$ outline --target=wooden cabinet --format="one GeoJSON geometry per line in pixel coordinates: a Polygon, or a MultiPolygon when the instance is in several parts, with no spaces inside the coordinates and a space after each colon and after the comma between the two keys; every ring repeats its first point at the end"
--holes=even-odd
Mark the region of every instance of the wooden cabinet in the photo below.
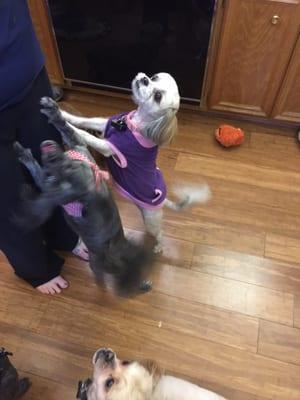
{"type": "MultiPolygon", "coordinates": [[[[235,112],[266,117],[273,115],[277,117],[283,116],[287,118],[297,111],[295,97],[299,96],[299,77],[297,84],[296,82],[300,67],[299,60],[299,49],[295,50],[295,46],[299,32],[300,16],[300,0],[224,0],[224,13],[217,52],[208,101],[210,109],[235,112]],[[294,65],[290,64],[291,57],[294,53],[294,65]],[[278,92],[279,97],[274,108],[278,92]]],[[[298,112],[300,112],[298,99],[298,112]]]]}
{"type": "Polygon", "coordinates": [[[31,15],[37,35],[44,53],[46,57],[46,68],[52,83],[60,85],[64,83],[64,79],[57,48],[56,42],[48,12],[48,8],[46,0],[28,0],[28,3],[30,10],[31,15]]]}
{"type": "Polygon", "coordinates": [[[294,49],[284,80],[282,84],[273,109],[272,112],[272,117],[274,118],[298,122],[300,123],[300,34],[298,37],[297,43],[294,49]]]}

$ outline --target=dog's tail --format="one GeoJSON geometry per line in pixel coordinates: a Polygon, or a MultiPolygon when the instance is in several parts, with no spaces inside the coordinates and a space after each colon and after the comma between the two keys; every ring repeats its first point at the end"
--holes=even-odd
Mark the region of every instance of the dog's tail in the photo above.
{"type": "Polygon", "coordinates": [[[168,199],[165,200],[164,205],[168,208],[176,211],[180,211],[188,207],[193,204],[201,204],[205,203],[210,200],[211,196],[211,191],[208,185],[205,183],[200,186],[192,186],[178,187],[173,190],[177,196],[179,200],[175,202],[168,199]]]}

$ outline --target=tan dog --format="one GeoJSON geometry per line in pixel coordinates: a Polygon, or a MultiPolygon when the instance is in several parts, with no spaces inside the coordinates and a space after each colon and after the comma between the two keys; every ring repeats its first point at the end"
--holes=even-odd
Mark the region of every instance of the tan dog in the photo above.
{"type": "Polygon", "coordinates": [[[77,399],[84,400],[183,400],[225,400],[222,396],[195,385],[187,381],[163,374],[163,372],[154,361],[145,361],[143,362],[119,360],[114,352],[110,349],[103,348],[96,351],[93,358],[94,369],[93,378],[80,383],[77,395],[77,399]]]}

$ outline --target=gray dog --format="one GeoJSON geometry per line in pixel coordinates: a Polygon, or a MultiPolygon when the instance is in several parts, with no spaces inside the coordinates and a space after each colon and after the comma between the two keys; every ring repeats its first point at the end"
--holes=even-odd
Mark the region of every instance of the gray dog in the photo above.
{"type": "Polygon", "coordinates": [[[82,239],[88,248],[90,257],[90,266],[98,280],[104,283],[109,290],[120,295],[127,295],[140,290],[146,291],[151,289],[151,284],[144,280],[152,263],[151,251],[144,246],[132,242],[125,237],[118,209],[105,181],[105,171],[100,170],[86,147],[60,117],[56,104],[53,100],[49,99],[47,111],[49,119],[61,132],[64,144],[70,150],[65,152],[56,142],[46,141],[41,144],[42,162],[43,168],[38,164],[29,151],[16,142],[15,146],[19,159],[30,172],[40,191],[34,194],[30,191],[24,191],[24,199],[22,211],[16,218],[18,224],[31,229],[41,225],[51,214],[56,206],[62,206],[65,212],[65,217],[70,226],[82,239]]]}
{"type": "Polygon", "coordinates": [[[0,400],[15,400],[19,398],[26,393],[30,386],[30,382],[28,378],[24,378],[20,379],[17,371],[10,361],[8,356],[12,356],[12,353],[7,352],[4,348],[0,348],[0,400]]]}

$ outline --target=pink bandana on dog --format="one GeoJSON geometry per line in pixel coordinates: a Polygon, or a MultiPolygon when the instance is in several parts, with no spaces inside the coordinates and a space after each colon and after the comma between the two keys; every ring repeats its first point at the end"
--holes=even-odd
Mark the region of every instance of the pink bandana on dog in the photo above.
{"type": "MultiPolygon", "coordinates": [[[[70,150],[65,153],[69,158],[70,158],[74,160],[83,161],[87,163],[91,168],[94,174],[95,179],[96,187],[98,187],[103,179],[108,180],[109,179],[109,175],[107,171],[100,170],[100,169],[97,164],[89,160],[86,156],[79,152],[74,150],[70,150]]],[[[74,217],[82,217],[83,204],[77,201],[76,201],[69,203],[62,206],[66,213],[71,216],[74,217]]]]}

